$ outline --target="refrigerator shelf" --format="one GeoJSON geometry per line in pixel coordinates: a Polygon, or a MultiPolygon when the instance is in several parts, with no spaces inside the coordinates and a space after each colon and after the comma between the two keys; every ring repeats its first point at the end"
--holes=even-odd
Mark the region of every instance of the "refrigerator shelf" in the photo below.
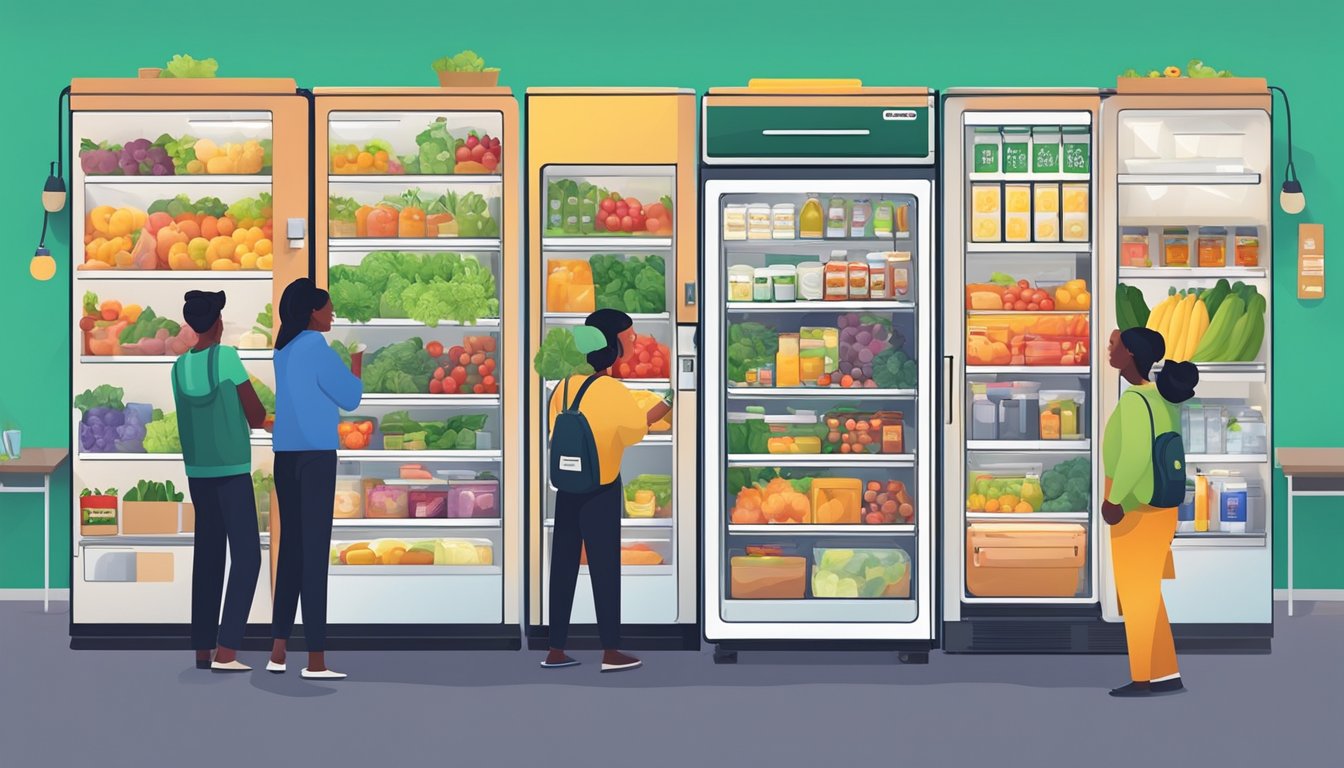
{"type": "Polygon", "coordinates": [[[425,451],[352,450],[338,450],[338,458],[343,461],[402,463],[410,462],[439,464],[448,463],[464,463],[497,462],[502,459],[502,452],[498,450],[425,451]]]}
{"type": "Polygon", "coordinates": [[[477,529],[502,527],[501,519],[479,518],[418,518],[384,519],[360,518],[358,519],[333,519],[333,528],[363,528],[367,529],[378,528],[462,528],[477,529]]]}
{"type": "Polygon", "coordinates": [[[1091,513],[1086,512],[1045,512],[1023,513],[1001,513],[965,512],[966,521],[975,522],[1014,523],[1019,522],[1089,522],[1091,513]]]}
{"type": "Polygon", "coordinates": [[[249,185],[271,188],[273,178],[271,174],[237,175],[215,174],[184,174],[182,175],[150,176],[85,176],[83,182],[85,186],[128,185],[146,185],[189,186],[224,184],[249,185]]]}
{"type": "Polygon", "coordinates": [[[976,243],[966,243],[965,249],[967,253],[1044,253],[1087,254],[1091,252],[1093,245],[1089,242],[1054,242],[1030,243],[1020,242],[976,243]]]}
{"type": "Polygon", "coordinates": [[[1178,532],[1172,543],[1172,548],[1189,549],[1220,548],[1262,548],[1266,546],[1267,538],[1265,533],[1231,533],[1209,532],[1198,533],[1178,532]]]}
{"type": "Polygon", "coordinates": [[[357,186],[365,184],[398,184],[408,187],[431,185],[497,184],[503,183],[503,176],[482,174],[426,175],[401,174],[397,175],[361,174],[332,174],[327,177],[330,186],[357,186]]]}
{"type": "Polygon", "coordinates": [[[1198,173],[1176,174],[1134,174],[1118,174],[1116,178],[1118,185],[1162,186],[1175,185],[1256,185],[1261,184],[1261,173],[1198,173]]]}
{"type": "Polygon", "coordinates": [[[413,407],[428,406],[499,407],[501,399],[499,395],[491,394],[478,395],[474,394],[433,395],[429,394],[419,395],[379,393],[367,393],[362,396],[361,406],[380,406],[413,407]]]}
{"type": "Polygon", "coordinates": [[[906,241],[910,239],[910,232],[895,232],[892,238],[853,238],[817,239],[788,238],[772,239],[721,240],[720,243],[726,252],[755,252],[778,253],[801,248],[831,249],[865,247],[876,249],[889,249],[895,247],[895,241],[906,241]]]}
{"type": "MultiPolygon", "coordinates": [[[[356,322],[343,318],[338,317],[333,319],[332,328],[341,328],[381,327],[394,328],[429,328],[425,324],[414,320],[399,318],[375,318],[363,323],[356,322]]],[[[501,326],[501,320],[497,318],[481,318],[474,324],[467,324],[445,320],[439,322],[438,327],[495,328],[501,326]]]]}
{"type": "Polygon", "coordinates": [[[80,461],[91,461],[102,462],[106,461],[127,462],[143,461],[148,462],[182,462],[182,453],[108,453],[78,452],[75,457],[80,461]]]}
{"type": "Polygon", "coordinates": [[[461,576],[502,575],[503,569],[499,566],[449,566],[420,565],[402,566],[372,565],[338,565],[329,567],[329,575],[333,577],[350,576],[410,576],[414,575],[437,576],[461,576]]]}
{"type": "Polygon", "coordinates": [[[870,525],[860,524],[856,525],[784,524],[730,524],[727,531],[732,535],[776,535],[785,536],[820,535],[889,536],[913,536],[917,533],[915,525],[870,525]]]}
{"type": "MultiPolygon", "coordinates": [[[[632,566],[624,564],[621,568],[622,577],[637,576],[672,576],[676,574],[675,566],[671,564],[655,565],[657,566],[646,565],[632,566]]],[[[580,565],[579,574],[583,576],[590,576],[589,565],[580,565]]]]}
{"type": "Polygon", "coordinates": [[[1023,183],[1036,182],[1067,182],[1090,183],[1092,177],[1090,173],[1044,173],[1040,174],[1026,173],[970,173],[966,175],[970,182],[994,182],[999,181],[1023,183]]]}
{"type": "Polygon", "coordinates": [[[501,240],[485,238],[340,238],[329,240],[328,250],[334,253],[338,252],[405,251],[467,252],[493,252],[501,250],[501,240]]]}
{"type": "Polygon", "coordinates": [[[77,280],[180,280],[198,283],[205,281],[272,281],[273,274],[271,270],[134,270],[127,269],[84,270],[77,269],[73,271],[77,280]]]}
{"type": "Polygon", "coordinates": [[[1089,314],[1090,310],[1027,310],[1005,309],[1001,310],[967,309],[966,313],[967,317],[983,316],[1040,315],[1072,316],[1089,314]]]}
{"type": "MultiPolygon", "coordinates": [[[[666,379],[616,379],[630,388],[639,389],[670,389],[670,380],[666,379]]],[[[559,382],[555,380],[546,379],[544,384],[547,389],[553,389],[559,382]]]]}
{"type": "Polygon", "coordinates": [[[671,250],[673,246],[673,238],[666,238],[608,236],[606,237],[547,237],[542,239],[542,251],[573,252],[585,252],[590,251],[602,253],[638,250],[671,250]]]}
{"type": "Polygon", "coordinates": [[[783,388],[765,387],[729,387],[726,394],[731,398],[763,399],[768,398],[818,398],[851,400],[890,399],[914,399],[918,397],[918,390],[908,389],[857,388],[827,387],[796,387],[783,388]]]}
{"type": "MultiPolygon", "coordinates": [[[[622,517],[621,522],[621,528],[670,528],[674,527],[674,519],[669,517],[663,518],[626,518],[622,517]]],[[[554,527],[554,518],[545,518],[543,522],[544,526],[548,528],[554,527]]]]}
{"type": "Polygon", "coordinates": [[[966,366],[965,370],[966,376],[989,375],[1067,375],[1086,376],[1091,374],[1091,366],[966,366]]]}
{"type": "Polygon", "coordinates": [[[673,441],[673,435],[664,433],[648,434],[640,443],[636,444],[636,447],[648,445],[670,445],[673,441]]]}
{"type": "Polygon", "coordinates": [[[1030,452],[1075,453],[1091,452],[1091,439],[1082,440],[970,440],[966,442],[966,450],[971,451],[1002,452],[1030,452]]]}
{"type": "Polygon", "coordinates": [[[1186,464],[1264,464],[1268,462],[1269,458],[1266,454],[1186,454],[1186,464]]]}
{"type": "Polygon", "coordinates": [[[883,598],[861,599],[821,598],[786,600],[745,600],[728,598],[721,602],[724,620],[735,622],[763,622],[797,624],[816,634],[820,638],[845,637],[845,624],[856,623],[888,624],[893,623],[907,623],[915,620],[919,613],[917,602],[911,598],[883,598]]]}
{"type": "MultiPolygon", "coordinates": [[[[587,317],[588,313],[556,313],[548,312],[543,314],[543,323],[553,325],[583,325],[587,317]]],[[[671,318],[670,312],[658,313],[628,314],[634,322],[668,322],[671,318]]]]}
{"type": "Polygon", "coordinates": [[[913,312],[916,308],[915,302],[898,301],[849,300],[845,301],[758,302],[727,302],[727,311],[732,312],[779,312],[852,311],[870,311],[913,312]]]}
{"type": "Polygon", "coordinates": [[[1121,267],[1118,272],[1121,280],[1139,280],[1148,279],[1170,281],[1187,279],[1192,280],[1206,279],[1215,280],[1221,278],[1232,279],[1265,279],[1269,272],[1263,267],[1186,268],[1180,267],[1121,267]]]}
{"type": "Polygon", "coordinates": [[[728,454],[728,466],[755,467],[815,467],[819,468],[834,467],[859,468],[866,467],[914,467],[916,457],[912,454],[882,454],[728,454]]]}
{"type": "MultiPolygon", "coordinates": [[[[113,355],[111,356],[80,356],[78,361],[82,364],[106,365],[115,364],[132,364],[136,365],[155,364],[171,365],[177,360],[179,356],[169,355],[138,356],[130,355],[113,355]]],[[[267,349],[238,349],[238,353],[241,360],[248,361],[264,361],[273,359],[273,350],[267,349]]]]}
{"type": "Polygon", "coordinates": [[[88,536],[79,538],[78,544],[80,548],[115,547],[189,546],[194,543],[194,533],[178,533],[176,534],[88,536]]]}
{"type": "MultiPolygon", "coordinates": [[[[1266,379],[1266,368],[1264,363],[1252,362],[1239,363],[1231,362],[1203,362],[1196,364],[1199,370],[1201,382],[1239,383],[1263,383],[1266,379]]],[[[1163,363],[1159,362],[1152,369],[1154,374],[1160,371],[1163,363]]]]}

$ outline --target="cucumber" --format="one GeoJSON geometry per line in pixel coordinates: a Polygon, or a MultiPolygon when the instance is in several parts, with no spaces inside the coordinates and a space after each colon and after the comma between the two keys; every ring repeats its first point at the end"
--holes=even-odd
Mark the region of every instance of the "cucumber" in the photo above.
{"type": "Polygon", "coordinates": [[[1209,362],[1222,360],[1222,351],[1227,345],[1233,327],[1243,313],[1243,303],[1237,295],[1229,295],[1222,303],[1191,359],[1196,362],[1209,362]]]}
{"type": "Polygon", "coordinates": [[[1132,328],[1137,324],[1129,298],[1128,286],[1118,282],[1116,290],[1116,315],[1118,328],[1122,331],[1132,328]]]}
{"type": "Polygon", "coordinates": [[[1137,327],[1144,327],[1147,323],[1150,311],[1144,299],[1141,291],[1137,288],[1133,286],[1129,286],[1128,291],[1131,304],[1135,317],[1137,327]]]}

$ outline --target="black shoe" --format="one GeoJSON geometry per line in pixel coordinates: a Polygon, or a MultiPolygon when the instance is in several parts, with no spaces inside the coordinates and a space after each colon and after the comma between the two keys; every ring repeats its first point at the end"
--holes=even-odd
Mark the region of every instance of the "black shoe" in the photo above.
{"type": "Polygon", "coordinates": [[[1146,682],[1132,682],[1122,687],[1113,689],[1108,694],[1113,697],[1124,698],[1146,697],[1152,693],[1150,684],[1146,682]]]}
{"type": "Polygon", "coordinates": [[[212,663],[210,659],[197,659],[195,662],[195,668],[199,670],[210,670],[212,663]]]}
{"type": "Polygon", "coordinates": [[[1152,695],[1167,695],[1179,693],[1186,691],[1179,676],[1174,678],[1150,683],[1149,688],[1152,695]]]}

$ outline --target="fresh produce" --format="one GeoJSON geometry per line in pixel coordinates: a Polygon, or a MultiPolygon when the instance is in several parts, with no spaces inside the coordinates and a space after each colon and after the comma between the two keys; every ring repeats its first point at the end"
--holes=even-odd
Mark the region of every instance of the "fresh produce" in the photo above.
{"type": "Polygon", "coordinates": [[[666,311],[666,265],[663,257],[656,255],[623,257],[618,254],[594,254],[590,260],[592,280],[596,288],[596,308],[611,308],[633,314],[646,313],[661,313],[666,311]]]}
{"type": "MultiPolygon", "coordinates": [[[[836,318],[839,329],[839,369],[830,374],[828,382],[825,377],[817,383],[822,386],[837,384],[842,387],[862,387],[873,388],[879,386],[875,379],[876,358],[889,349],[903,347],[905,343],[904,335],[892,326],[890,318],[872,314],[845,313],[836,318]]],[[[901,361],[902,373],[906,361],[901,361]]],[[[885,362],[890,366],[890,357],[885,362]]]]}
{"type": "Polygon", "coordinates": [[[729,382],[739,384],[745,383],[747,371],[761,366],[774,364],[778,348],[778,333],[776,329],[756,322],[734,323],[728,326],[727,371],[729,382]]]}
{"type": "Polygon", "coordinates": [[[348,450],[360,450],[368,448],[374,429],[373,421],[356,419],[344,419],[338,423],[337,435],[340,446],[348,450]]]}
{"type": "Polygon", "coordinates": [[[671,475],[662,475],[640,474],[624,485],[626,516],[634,518],[663,517],[671,517],[672,479],[671,475]]]}
{"type": "Polygon", "coordinates": [[[851,549],[817,548],[816,566],[812,579],[812,597],[817,598],[857,598],[908,597],[910,589],[910,568],[909,555],[901,549],[851,549]]]}
{"type": "Polygon", "coordinates": [[[409,161],[409,172],[430,175],[447,175],[455,172],[457,142],[446,128],[446,119],[438,118],[415,138],[418,150],[417,155],[409,161]]]}
{"type": "Polygon", "coordinates": [[[1040,487],[1044,499],[1039,505],[1039,512],[1082,512],[1091,510],[1092,469],[1089,457],[1078,457],[1061,463],[1045,471],[1040,477],[1040,487]]]}
{"type": "Polygon", "coordinates": [[[156,315],[152,309],[110,300],[100,302],[96,294],[86,292],[83,299],[83,315],[79,325],[85,334],[86,354],[94,356],[133,355],[143,356],[180,355],[195,345],[199,336],[189,327],[156,315]]]}
{"type": "Polygon", "coordinates": [[[147,481],[142,479],[122,497],[122,502],[183,502],[186,496],[176,489],[172,481],[161,482],[153,481],[147,481]]]}
{"type": "Polygon", "coordinates": [[[136,268],[141,269],[156,269],[155,244],[152,237],[145,241],[145,228],[149,219],[149,214],[139,209],[128,207],[97,206],[87,214],[85,222],[85,259],[80,269],[136,268]]]}
{"type": "Polygon", "coordinates": [[[146,211],[130,208],[97,207],[90,211],[85,221],[85,259],[80,269],[132,268],[140,270],[271,269],[273,260],[271,235],[272,229],[270,195],[263,193],[257,198],[245,198],[226,208],[218,198],[208,197],[192,201],[185,195],[154,201],[146,211]]]}
{"type": "Polygon", "coordinates": [[[1179,78],[1183,77],[1196,78],[1225,78],[1233,76],[1231,72],[1226,70],[1218,70],[1197,59],[1191,59],[1188,63],[1184,72],[1177,66],[1168,66],[1161,70],[1154,69],[1147,71],[1146,75],[1135,69],[1131,68],[1121,73],[1120,77],[1125,78],[1179,78]]]}
{"type": "Polygon", "coordinates": [[[671,236],[673,228],[673,203],[671,197],[665,196],[646,207],[639,199],[594,186],[589,182],[570,179],[558,179],[548,185],[548,198],[554,206],[558,204],[560,215],[549,220],[546,232],[547,236],[584,235],[644,235],[671,236]],[[591,223],[579,210],[587,211],[591,207],[592,212],[591,223]]]}
{"type": "Polygon", "coordinates": [[[92,453],[144,453],[143,441],[146,435],[146,423],[151,419],[153,412],[150,406],[141,404],[123,405],[124,390],[104,384],[84,392],[74,399],[74,406],[82,412],[79,430],[80,451],[92,453]]]}
{"type": "Polygon", "coordinates": [[[81,141],[79,155],[83,172],[87,175],[106,175],[153,176],[174,175],[174,164],[163,146],[142,137],[120,145],[104,142],[96,143],[86,138],[81,141]]]}
{"type": "Polygon", "coordinates": [[[969,512],[1004,513],[1028,513],[1040,511],[1045,498],[1042,489],[1042,481],[1034,476],[1018,477],[999,477],[992,474],[978,474],[972,476],[968,487],[967,508],[969,512]]]}
{"type": "Polygon", "coordinates": [[[219,63],[213,58],[197,60],[188,55],[179,54],[173,56],[171,60],[166,63],[159,76],[161,78],[215,78],[219,63]]]}
{"type": "Polygon", "coordinates": [[[767,480],[763,477],[743,486],[738,492],[735,504],[730,513],[732,524],[804,524],[812,522],[811,502],[808,496],[812,478],[802,478],[791,480],[776,476],[767,480]]]}
{"type": "Polygon", "coordinates": [[[472,50],[464,50],[452,56],[447,56],[434,60],[430,65],[435,72],[499,72],[499,67],[485,67],[485,61],[472,50]]]}
{"type": "Polygon", "coordinates": [[[585,354],[578,350],[571,331],[562,327],[549,329],[533,360],[534,371],[541,379],[549,381],[560,381],[574,375],[587,375],[593,373],[593,369],[587,364],[585,354]]]}
{"type": "MultiPolygon", "coordinates": [[[[663,398],[655,392],[643,390],[633,390],[632,394],[641,410],[648,411],[663,402],[663,398]]],[[[657,422],[648,426],[651,433],[670,432],[671,427],[670,413],[657,422]]]]}
{"type": "Polygon", "coordinates": [[[478,319],[498,316],[498,302],[494,274],[473,256],[464,256],[454,253],[407,253],[381,251],[368,254],[358,266],[336,265],[329,272],[329,289],[339,316],[355,322],[366,322],[373,318],[410,318],[433,328],[444,320],[473,325],[478,319]]]}
{"type": "Polygon", "coordinates": [[[872,378],[877,387],[887,389],[916,389],[918,380],[918,364],[902,349],[889,347],[874,357],[872,363],[872,378]]]}
{"type": "Polygon", "coordinates": [[[621,379],[666,379],[670,377],[670,352],[667,346],[659,342],[651,336],[638,336],[630,349],[625,350],[625,355],[618,359],[612,369],[612,376],[621,379]]]}
{"type": "Polygon", "coordinates": [[[362,206],[355,199],[347,197],[328,196],[328,211],[329,233],[332,238],[351,238],[358,236],[357,213],[362,206]]]}
{"type": "Polygon", "coordinates": [[[459,174],[485,174],[494,173],[498,167],[502,156],[500,139],[490,137],[488,133],[480,135],[471,130],[465,140],[456,140],[455,157],[455,172],[459,174]]]}
{"type": "Polygon", "coordinates": [[[882,411],[862,413],[847,407],[828,412],[821,426],[824,438],[823,449],[824,453],[904,453],[903,413],[899,411],[882,411]],[[897,429],[899,437],[884,439],[886,429],[897,429]],[[901,444],[898,449],[887,444],[901,444]]]}
{"type": "Polygon", "coordinates": [[[173,160],[176,173],[191,175],[249,175],[266,174],[270,173],[272,144],[271,139],[247,139],[243,141],[219,144],[208,138],[198,138],[187,135],[175,138],[164,134],[159,140],[173,160]]]}
{"type": "MultiPolygon", "coordinates": [[[[1251,362],[1259,355],[1264,333],[1264,316],[1268,303],[1255,287],[1239,282],[1231,285],[1223,278],[1211,289],[1169,290],[1169,295],[1151,311],[1144,326],[1161,333],[1166,344],[1166,359],[1178,361],[1213,362],[1251,362]]],[[[1142,298],[1129,294],[1132,302],[1142,303],[1142,298]]],[[[1125,316],[1121,314],[1122,328],[1125,316]]]]}
{"type": "Polygon", "coordinates": [[[1123,331],[1135,327],[1145,327],[1150,314],[1141,292],[1138,288],[1122,283],[1118,283],[1116,291],[1116,312],[1118,328],[1123,331]]]}
{"type": "Polygon", "coordinates": [[[873,525],[908,524],[913,523],[915,513],[913,498],[908,492],[905,483],[896,479],[884,482],[870,481],[866,484],[863,497],[863,523],[873,525]]]}
{"type": "Polygon", "coordinates": [[[546,312],[557,313],[589,314],[596,309],[596,292],[593,265],[586,259],[564,259],[552,258],[547,261],[546,300],[546,312]]]}
{"type": "Polygon", "coordinates": [[[262,470],[254,470],[251,475],[254,494],[254,500],[257,511],[259,531],[264,532],[268,531],[271,507],[270,499],[274,489],[274,476],[262,470]]]}
{"type": "Polygon", "coordinates": [[[361,146],[354,144],[333,144],[329,150],[330,170],[335,175],[372,174],[398,175],[405,172],[405,168],[397,157],[390,142],[378,139],[374,139],[361,146]]]}
{"type": "Polygon", "coordinates": [[[144,451],[151,454],[162,453],[181,453],[182,449],[179,436],[176,412],[165,414],[155,409],[153,420],[145,427],[144,446],[144,451]]]}
{"type": "Polygon", "coordinates": [[[330,552],[330,565],[337,566],[421,565],[425,566],[474,565],[490,565],[493,561],[493,547],[485,540],[436,539],[407,542],[399,540],[385,539],[372,542],[333,543],[330,552]]]}
{"type": "Polygon", "coordinates": [[[421,422],[411,419],[407,411],[396,411],[383,416],[379,430],[384,435],[384,450],[475,450],[478,443],[477,433],[483,432],[488,419],[487,414],[467,414],[454,416],[444,421],[421,422]]]}

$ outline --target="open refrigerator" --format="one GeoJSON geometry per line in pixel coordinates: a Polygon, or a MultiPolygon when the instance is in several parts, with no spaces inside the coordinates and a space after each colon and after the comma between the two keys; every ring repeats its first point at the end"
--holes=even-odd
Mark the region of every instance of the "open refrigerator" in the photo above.
{"type": "Polygon", "coordinates": [[[937,638],[935,484],[935,277],[936,94],[924,88],[865,88],[857,81],[753,81],[748,87],[711,89],[702,101],[702,343],[703,603],[705,640],[716,644],[715,661],[732,664],[739,650],[836,647],[897,650],[906,661],[923,662],[937,638]]]}
{"type": "MultiPolygon", "coordinates": [[[[1194,361],[1201,371],[1195,397],[1180,407],[1189,479],[1173,549],[1176,578],[1163,584],[1166,607],[1180,647],[1268,649],[1272,632],[1272,314],[1272,101],[1263,79],[1157,81],[1120,79],[1116,93],[1103,99],[1101,113],[1099,266],[1109,286],[1098,293],[1105,328],[1141,323],[1164,334],[1169,359],[1194,361]]],[[[1108,557],[1103,555],[1100,595],[1104,618],[1112,623],[1122,620],[1108,557]]],[[[1113,411],[1126,383],[1109,370],[1098,386],[1103,415],[1113,411]]],[[[1102,533],[1102,553],[1109,554],[1108,533],[1102,533]]]]}
{"type": "MultiPolygon", "coordinates": [[[[176,357],[195,343],[195,333],[180,319],[184,293],[194,289],[226,291],[223,343],[235,346],[265,405],[272,409],[272,307],[286,281],[308,273],[308,249],[302,226],[308,214],[308,101],[289,79],[144,80],[140,79],[76,79],[71,83],[72,233],[71,291],[73,496],[70,634],[73,647],[186,643],[190,617],[194,514],[177,436],[169,371],[176,357]]],[[[271,452],[269,434],[258,430],[252,435],[254,479],[263,548],[269,547],[271,452]]],[[[269,624],[268,575],[264,564],[249,619],[251,625],[269,624]]]]}
{"type": "Polygon", "coordinates": [[[331,292],[336,318],[327,340],[345,359],[360,355],[365,395],[355,412],[343,414],[333,526],[328,607],[331,634],[382,646],[519,648],[522,525],[521,394],[517,368],[521,359],[519,141],[517,101],[507,88],[319,88],[314,90],[314,279],[331,292]]]}
{"type": "MultiPolygon", "coordinates": [[[[529,270],[525,280],[528,312],[528,361],[538,362],[528,370],[528,481],[526,622],[529,648],[547,648],[551,557],[556,494],[547,477],[548,409],[558,382],[584,364],[581,355],[564,355],[573,348],[571,329],[597,308],[615,308],[631,315],[639,341],[616,364],[614,373],[649,407],[673,390],[673,412],[625,453],[621,472],[625,495],[621,526],[621,613],[623,644],[631,648],[697,648],[696,549],[699,502],[697,355],[698,286],[695,233],[695,99],[693,91],[670,88],[539,88],[527,90],[527,171],[529,270]]],[[[587,564],[581,565],[571,617],[571,647],[597,647],[596,616],[587,564]]]]}
{"type": "Polygon", "coordinates": [[[1099,332],[1096,297],[1113,290],[1112,278],[1100,269],[1095,236],[1099,201],[1095,158],[1101,96],[1096,89],[951,89],[944,102],[944,360],[948,401],[943,411],[944,523],[943,554],[945,649],[955,652],[992,651],[1063,652],[1121,648],[1118,636],[1099,621],[1099,497],[1101,487],[1099,377],[1104,375],[1106,332],[1099,332]]]}

